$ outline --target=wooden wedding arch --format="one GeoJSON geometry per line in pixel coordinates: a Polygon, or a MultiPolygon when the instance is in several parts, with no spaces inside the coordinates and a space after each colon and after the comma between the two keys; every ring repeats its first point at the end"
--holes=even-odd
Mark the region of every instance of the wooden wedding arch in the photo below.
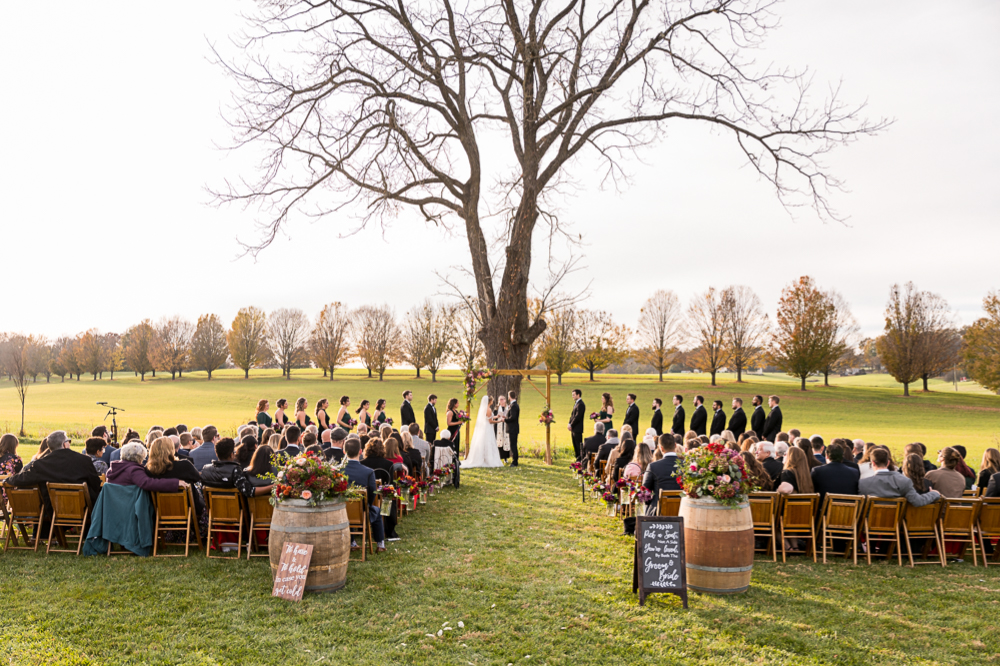
{"type": "MultiPolygon", "coordinates": [[[[495,376],[520,376],[528,379],[529,385],[545,398],[546,408],[551,410],[551,378],[552,372],[548,370],[497,370],[491,373],[495,376]],[[535,383],[531,381],[531,376],[543,376],[547,379],[544,394],[535,383]]],[[[546,446],[545,461],[547,465],[552,465],[551,440],[551,423],[546,423],[546,446]]],[[[488,380],[476,387],[471,397],[467,397],[466,413],[471,415],[472,399],[481,389],[489,384],[488,380]]],[[[469,455],[471,421],[465,423],[465,457],[469,455]]]]}

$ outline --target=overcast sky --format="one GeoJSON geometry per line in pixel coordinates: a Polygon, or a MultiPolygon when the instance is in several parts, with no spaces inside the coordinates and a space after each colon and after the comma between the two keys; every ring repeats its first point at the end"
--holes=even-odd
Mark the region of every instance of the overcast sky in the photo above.
{"type": "MultiPolygon", "coordinates": [[[[326,302],[390,303],[401,315],[411,304],[443,290],[432,269],[453,266],[469,255],[464,236],[449,237],[406,214],[394,219],[385,234],[376,228],[341,241],[342,221],[294,221],[287,233],[256,260],[239,257],[237,238],[253,238],[253,214],[209,206],[205,186],[247,172],[244,161],[215,147],[230,137],[220,115],[228,84],[210,58],[208,42],[221,43],[241,28],[240,1],[6,3],[0,23],[0,229],[8,286],[0,319],[0,330],[70,336],[91,327],[120,332],[141,318],[216,312],[228,323],[241,306],[300,307],[313,317],[326,302]],[[360,269],[349,279],[335,271],[344,265],[360,269]]],[[[741,158],[730,137],[677,125],[631,169],[635,177],[623,194],[586,187],[562,203],[562,214],[584,238],[587,270],[571,288],[593,281],[587,307],[603,309],[634,327],[642,302],[657,288],[673,289],[684,300],[711,285],[748,284],[760,295],[772,316],[782,287],[804,273],[845,294],[865,332],[878,332],[890,284],[910,280],[947,298],[965,324],[977,318],[984,293],[999,287],[1000,202],[1000,1],[920,1],[798,0],[778,7],[783,20],[760,59],[811,69],[819,82],[843,80],[847,98],[869,102],[869,116],[896,119],[889,132],[838,151],[830,163],[851,191],[834,202],[850,219],[845,226],[803,214],[793,221],[741,158]]]]}

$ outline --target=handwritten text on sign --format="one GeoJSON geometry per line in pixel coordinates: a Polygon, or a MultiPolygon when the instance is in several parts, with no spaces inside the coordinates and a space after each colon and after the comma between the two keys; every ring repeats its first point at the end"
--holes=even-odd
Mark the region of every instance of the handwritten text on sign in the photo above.
{"type": "Polygon", "coordinates": [[[680,569],[686,565],[681,559],[679,524],[675,523],[645,523],[642,528],[641,551],[640,555],[642,563],[643,586],[649,588],[658,587],[677,588],[680,581],[680,569]]]}
{"type": "Polygon", "coordinates": [[[272,595],[284,599],[298,601],[302,598],[306,579],[308,574],[313,545],[286,542],[284,544],[277,571],[275,575],[272,595]]]}

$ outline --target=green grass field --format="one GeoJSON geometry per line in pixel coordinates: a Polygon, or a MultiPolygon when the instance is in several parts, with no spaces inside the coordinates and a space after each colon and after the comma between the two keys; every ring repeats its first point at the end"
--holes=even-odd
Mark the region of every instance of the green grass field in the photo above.
{"type": "MultiPolygon", "coordinates": [[[[748,414],[752,394],[781,394],[785,428],[798,428],[806,436],[817,432],[827,437],[863,438],[900,450],[907,442],[922,441],[933,451],[950,444],[966,445],[970,463],[977,468],[983,449],[1000,444],[1000,398],[971,383],[960,384],[956,393],[951,384],[934,381],[928,394],[913,390],[910,398],[903,398],[900,386],[884,374],[832,379],[830,388],[811,382],[807,392],[798,391],[798,379],[776,375],[737,384],[732,375],[719,375],[718,387],[710,387],[708,375],[670,375],[661,385],[653,375],[597,375],[597,381],[589,382],[585,374],[570,374],[559,387],[553,378],[552,406],[558,422],[551,428],[556,453],[568,453],[570,442],[565,426],[572,404],[571,389],[582,388],[588,412],[600,409],[600,392],[611,392],[621,415],[626,392],[636,392],[642,412],[641,425],[649,424],[651,399],[660,397],[671,412],[670,399],[674,393],[684,394],[689,417],[694,394],[704,394],[709,408],[713,399],[722,399],[728,415],[732,396],[744,397],[748,414]]],[[[173,381],[162,376],[142,382],[124,373],[113,380],[88,380],[31,384],[27,396],[26,428],[32,441],[54,429],[67,429],[77,441],[102,421],[106,412],[94,403],[103,400],[127,410],[119,417],[120,428],[130,426],[142,432],[154,424],[167,426],[182,422],[190,427],[212,423],[227,431],[252,418],[257,399],[269,398],[273,408],[278,398],[307,397],[311,414],[318,398],[328,398],[335,405],[341,395],[349,395],[355,408],[361,399],[387,398],[391,416],[397,419],[402,390],[413,390],[418,417],[428,393],[438,394],[440,413],[449,397],[463,398],[462,378],[455,370],[439,373],[440,380],[433,384],[427,376],[417,380],[411,371],[392,371],[383,382],[366,378],[362,370],[348,369],[331,382],[318,371],[296,371],[291,381],[282,380],[278,371],[257,371],[246,381],[240,371],[222,371],[209,382],[201,372],[173,381]]],[[[545,430],[536,422],[545,398],[525,382],[522,389],[522,451],[543,451],[545,430]]],[[[17,432],[20,404],[10,382],[0,382],[0,430],[17,432]]],[[[544,379],[532,383],[544,394],[544,379]]]]}

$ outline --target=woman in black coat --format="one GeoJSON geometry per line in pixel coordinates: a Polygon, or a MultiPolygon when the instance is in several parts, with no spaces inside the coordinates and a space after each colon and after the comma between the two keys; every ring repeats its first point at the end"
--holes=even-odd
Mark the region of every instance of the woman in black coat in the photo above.
{"type": "Polygon", "coordinates": [[[195,511],[200,523],[205,514],[206,508],[202,494],[195,484],[202,484],[201,476],[191,461],[187,459],[180,459],[175,457],[175,449],[172,439],[168,437],[160,437],[153,441],[150,448],[146,465],[146,470],[150,477],[161,479],[177,479],[185,481],[191,485],[195,511]]]}

